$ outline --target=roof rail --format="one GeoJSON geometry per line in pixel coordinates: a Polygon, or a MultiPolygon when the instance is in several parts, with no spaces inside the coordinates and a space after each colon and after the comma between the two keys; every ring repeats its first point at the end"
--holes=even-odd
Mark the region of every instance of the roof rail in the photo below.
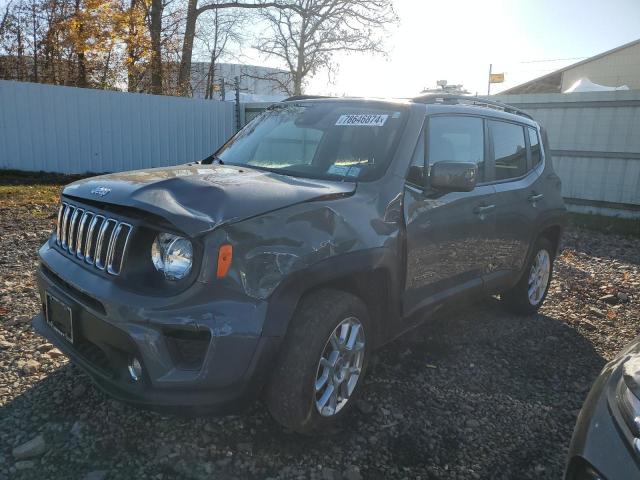
{"type": "Polygon", "coordinates": [[[282,101],[298,101],[303,100],[318,99],[331,98],[335,98],[335,97],[316,95],[296,95],[285,99],[285,100],[282,101]]]}
{"type": "Polygon", "coordinates": [[[483,106],[500,110],[505,112],[522,116],[533,120],[533,117],[528,113],[518,108],[500,102],[489,100],[481,97],[446,94],[428,94],[412,98],[411,100],[417,103],[434,104],[438,103],[443,104],[465,104],[483,106]]]}

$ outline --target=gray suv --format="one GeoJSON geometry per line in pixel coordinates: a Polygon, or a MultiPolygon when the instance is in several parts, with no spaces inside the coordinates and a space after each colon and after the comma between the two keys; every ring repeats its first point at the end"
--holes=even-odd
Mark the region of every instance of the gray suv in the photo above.
{"type": "Polygon", "coordinates": [[[236,410],[253,399],[262,398],[275,419],[292,430],[309,433],[331,427],[353,404],[373,350],[410,329],[444,304],[497,293],[508,307],[521,314],[532,314],[544,303],[565,219],[559,177],[554,173],[544,131],[528,114],[510,106],[472,97],[426,96],[404,101],[294,97],[267,109],[206,160],[190,164],[106,175],[75,182],[63,190],[56,231],[41,248],[38,280],[43,312],[32,320],[36,329],[91,375],[97,385],[116,398],[149,408],[195,414],[236,410]]]}

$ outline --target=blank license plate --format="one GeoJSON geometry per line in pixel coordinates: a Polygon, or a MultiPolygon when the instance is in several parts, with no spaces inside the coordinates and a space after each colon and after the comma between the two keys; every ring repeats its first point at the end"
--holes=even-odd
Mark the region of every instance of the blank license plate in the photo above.
{"type": "Polygon", "coordinates": [[[47,292],[46,295],[46,309],[45,313],[46,321],[55,331],[71,343],[74,341],[73,330],[73,319],[71,307],[47,292]]]}

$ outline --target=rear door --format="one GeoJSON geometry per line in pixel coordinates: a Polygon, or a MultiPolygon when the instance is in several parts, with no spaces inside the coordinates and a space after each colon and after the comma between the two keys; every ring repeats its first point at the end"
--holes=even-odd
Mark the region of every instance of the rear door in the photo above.
{"type": "Polygon", "coordinates": [[[427,167],[438,161],[460,161],[477,163],[479,171],[478,185],[472,192],[443,192],[428,187],[424,188],[408,179],[404,191],[404,213],[406,224],[406,272],[404,302],[405,315],[409,315],[418,309],[457,293],[467,292],[474,289],[482,290],[482,277],[489,267],[488,250],[492,250],[491,237],[495,224],[494,187],[484,181],[485,158],[489,155],[486,140],[486,123],[481,117],[462,115],[434,115],[428,117],[423,140],[414,154],[413,165],[427,167]]]}
{"type": "Polygon", "coordinates": [[[489,173],[492,177],[496,192],[496,215],[495,250],[489,274],[485,277],[486,288],[491,291],[496,291],[503,287],[508,286],[517,278],[526,261],[529,245],[533,238],[539,212],[544,204],[544,195],[540,188],[539,180],[542,168],[540,158],[540,143],[537,129],[520,123],[497,120],[488,120],[489,132],[492,153],[489,164],[489,173]]]}

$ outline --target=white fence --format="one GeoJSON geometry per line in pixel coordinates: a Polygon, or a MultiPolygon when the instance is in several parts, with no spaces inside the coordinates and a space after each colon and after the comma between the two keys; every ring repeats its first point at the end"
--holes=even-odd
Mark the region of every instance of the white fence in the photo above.
{"type": "Polygon", "coordinates": [[[563,195],[570,210],[578,212],[595,213],[640,219],[640,91],[617,91],[562,94],[536,94],[492,96],[491,99],[514,105],[527,111],[547,129],[553,156],[554,168],[563,181],[563,195]]]}
{"type": "Polygon", "coordinates": [[[110,172],[178,164],[202,159],[211,153],[235,132],[234,107],[233,103],[54,86],[22,82],[0,81],[0,169],[10,169],[67,173],[110,172]]]}

